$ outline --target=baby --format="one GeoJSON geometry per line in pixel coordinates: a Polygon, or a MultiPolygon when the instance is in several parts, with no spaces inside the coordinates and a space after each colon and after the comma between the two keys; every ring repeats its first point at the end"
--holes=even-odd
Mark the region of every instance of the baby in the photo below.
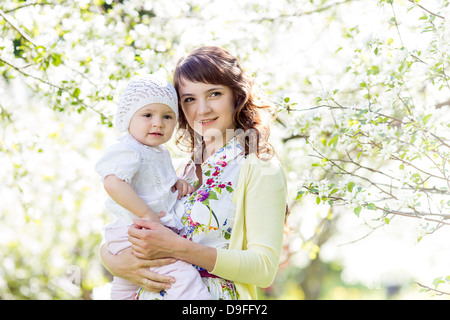
{"type": "MultiPolygon", "coordinates": [[[[120,132],[129,132],[120,138],[119,142],[109,147],[96,166],[96,170],[103,180],[105,190],[110,196],[106,202],[106,208],[116,216],[116,221],[105,227],[105,241],[110,253],[119,254],[132,246],[128,241],[128,229],[133,223],[132,219],[144,219],[155,222],[160,222],[178,233],[183,227],[181,221],[184,211],[184,205],[177,200],[183,196],[194,191],[193,187],[183,180],[177,177],[171,161],[169,152],[164,145],[172,136],[178,118],[178,101],[175,89],[168,81],[150,75],[134,77],[128,84],[119,103],[116,120],[116,125],[120,132]]],[[[191,265],[182,261],[178,261],[171,265],[152,268],[152,271],[173,276],[177,280],[170,289],[160,293],[147,292],[139,298],[172,300],[181,299],[210,299],[210,295],[197,270],[191,265]]],[[[132,300],[139,287],[125,279],[114,277],[112,284],[111,299],[116,300],[132,300]]]]}

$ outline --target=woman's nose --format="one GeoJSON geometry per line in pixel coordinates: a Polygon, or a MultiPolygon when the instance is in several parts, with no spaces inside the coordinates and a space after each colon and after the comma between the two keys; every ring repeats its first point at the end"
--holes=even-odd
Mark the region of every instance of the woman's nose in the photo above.
{"type": "Polygon", "coordinates": [[[199,102],[199,106],[197,112],[200,116],[201,115],[207,114],[211,112],[211,109],[208,102],[205,100],[200,100],[199,102]]]}

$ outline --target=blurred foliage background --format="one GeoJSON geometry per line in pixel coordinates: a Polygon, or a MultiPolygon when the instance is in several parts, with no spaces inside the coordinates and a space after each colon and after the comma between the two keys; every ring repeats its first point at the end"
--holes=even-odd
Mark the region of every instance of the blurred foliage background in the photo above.
{"type": "MultiPolygon", "coordinates": [[[[110,276],[101,263],[98,253],[102,227],[111,219],[103,208],[105,194],[93,166],[107,146],[119,136],[111,125],[117,102],[128,79],[135,74],[157,73],[170,78],[177,60],[202,44],[222,46],[237,56],[263,95],[278,107],[278,118],[272,129],[272,141],[285,168],[289,182],[291,212],[287,225],[285,245],[278,275],[273,285],[261,291],[261,297],[270,299],[448,299],[450,291],[449,199],[450,9],[449,0],[244,0],[155,0],[151,1],[125,0],[5,0],[0,3],[0,234],[0,299],[107,299],[110,276]]],[[[171,143],[169,147],[177,164],[186,156],[171,143]]]]}

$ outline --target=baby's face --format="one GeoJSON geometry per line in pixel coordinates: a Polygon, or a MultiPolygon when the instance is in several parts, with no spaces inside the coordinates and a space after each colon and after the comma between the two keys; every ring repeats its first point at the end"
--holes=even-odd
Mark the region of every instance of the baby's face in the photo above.
{"type": "Polygon", "coordinates": [[[152,103],[141,108],[131,117],[129,128],[129,132],[136,140],[145,145],[154,147],[165,143],[171,138],[176,124],[176,119],[174,111],[168,105],[157,103],[152,103]]]}

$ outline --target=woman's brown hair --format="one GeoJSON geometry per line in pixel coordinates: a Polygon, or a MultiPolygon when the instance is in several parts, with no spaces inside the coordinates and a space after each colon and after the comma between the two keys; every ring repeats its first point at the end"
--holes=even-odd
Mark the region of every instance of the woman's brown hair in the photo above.
{"type": "MultiPolygon", "coordinates": [[[[188,55],[179,60],[175,69],[173,80],[176,91],[179,91],[180,83],[184,80],[203,83],[224,85],[232,89],[234,97],[235,103],[233,118],[234,125],[244,133],[240,136],[244,137],[242,142],[245,147],[246,154],[254,152],[261,159],[270,159],[274,154],[273,148],[268,141],[270,133],[269,123],[264,123],[261,117],[261,111],[266,111],[270,116],[275,116],[275,109],[267,105],[258,105],[254,102],[256,98],[252,91],[252,81],[243,71],[236,58],[223,48],[211,46],[197,48],[188,55]],[[252,135],[248,136],[247,132],[252,132],[252,135]]],[[[177,145],[187,151],[192,152],[194,148],[200,141],[195,141],[196,137],[193,130],[188,124],[179,101],[179,119],[178,123],[179,127],[183,133],[188,132],[188,134],[179,135],[177,139],[177,145]]]]}

